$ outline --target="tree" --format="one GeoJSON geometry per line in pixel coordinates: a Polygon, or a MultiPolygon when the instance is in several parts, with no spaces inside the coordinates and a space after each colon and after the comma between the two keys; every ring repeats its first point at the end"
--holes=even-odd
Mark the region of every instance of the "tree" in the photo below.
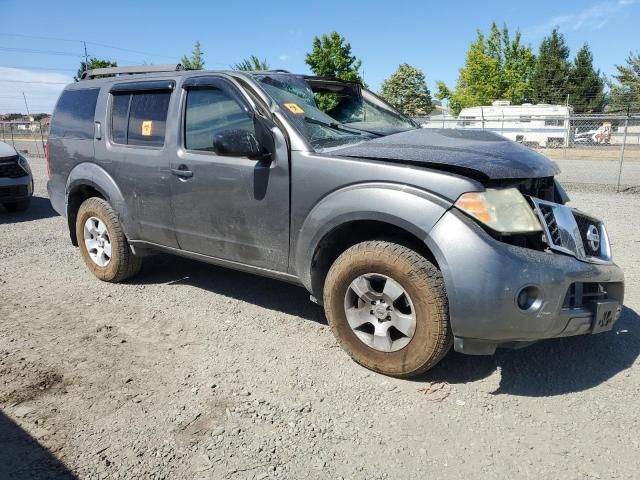
{"type": "MultiPolygon", "coordinates": [[[[327,35],[323,35],[320,37],[314,37],[312,51],[307,54],[305,60],[314,74],[320,76],[337,78],[342,80],[357,81],[365,85],[362,78],[359,73],[362,62],[352,54],[350,42],[349,44],[343,36],[334,31],[327,35]]],[[[325,111],[329,111],[337,105],[337,98],[335,94],[325,93],[319,93],[314,96],[319,109],[325,111]]]]}
{"type": "Polygon", "coordinates": [[[586,42],[576,56],[569,72],[568,82],[569,88],[569,103],[574,109],[574,113],[591,113],[602,112],[605,103],[604,82],[599,70],[596,71],[593,66],[593,56],[586,42]]]}
{"type": "Polygon", "coordinates": [[[80,66],[75,77],[74,76],[74,81],[78,82],[81,78],[82,74],[87,71],[100,68],[104,68],[117,67],[117,62],[104,59],[99,59],[95,57],[91,57],[88,62],[81,61],[80,66]]]}
{"type": "Polygon", "coordinates": [[[266,59],[260,60],[256,55],[251,55],[249,58],[245,59],[241,62],[233,65],[230,67],[234,70],[247,71],[252,71],[269,70],[270,67],[266,59]]]}
{"type": "Polygon", "coordinates": [[[640,110],[640,52],[631,53],[626,61],[626,65],[616,65],[617,74],[613,75],[615,82],[609,82],[610,90],[610,100],[608,110],[615,111],[636,111],[640,110]]]}
{"type": "Polygon", "coordinates": [[[502,33],[503,47],[502,70],[502,78],[503,78],[501,98],[509,100],[513,104],[517,105],[531,100],[533,92],[531,82],[535,67],[536,58],[531,48],[521,44],[521,33],[517,31],[512,41],[506,26],[502,33]]]}
{"type": "Polygon", "coordinates": [[[205,62],[203,58],[203,51],[202,53],[200,42],[196,41],[191,57],[183,56],[181,62],[185,69],[190,70],[201,70],[204,68],[205,62]]]}
{"type": "Polygon", "coordinates": [[[508,28],[504,26],[501,31],[494,22],[487,37],[479,30],[476,39],[470,46],[464,65],[460,70],[455,90],[451,90],[441,81],[437,82],[438,90],[435,97],[440,100],[448,99],[450,109],[457,115],[462,108],[480,105],[486,105],[497,99],[507,99],[516,105],[529,100],[532,93],[530,82],[534,70],[535,56],[530,47],[521,44],[521,36],[518,31],[512,40],[508,28]]]}
{"type": "Polygon", "coordinates": [[[569,90],[569,75],[571,70],[571,66],[568,59],[570,52],[569,48],[566,44],[564,37],[555,27],[550,36],[544,38],[541,43],[535,66],[535,69],[532,80],[533,96],[536,103],[543,103],[558,104],[566,101],[569,90]]]}
{"type": "Polygon", "coordinates": [[[407,116],[423,116],[430,112],[432,108],[432,101],[424,73],[420,70],[406,63],[402,63],[398,68],[390,77],[383,82],[380,92],[380,95],[391,104],[407,116]]]}
{"type": "Polygon", "coordinates": [[[307,53],[305,61],[309,66],[313,73],[319,76],[330,77],[334,77],[339,79],[363,82],[359,72],[362,62],[351,53],[351,45],[339,34],[335,30],[328,35],[316,36],[313,41],[313,48],[311,52],[307,53]]]}

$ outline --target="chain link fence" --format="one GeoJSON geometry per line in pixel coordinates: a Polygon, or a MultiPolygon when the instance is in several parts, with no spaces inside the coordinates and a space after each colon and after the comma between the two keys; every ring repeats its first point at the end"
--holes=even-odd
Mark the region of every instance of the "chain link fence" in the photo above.
{"type": "Polygon", "coordinates": [[[462,115],[456,118],[448,115],[414,118],[425,128],[488,130],[541,152],[558,163],[562,171],[560,178],[563,182],[615,186],[617,191],[640,188],[640,114],[620,115],[541,115],[495,116],[481,114],[479,115],[462,115]]]}
{"type": "Polygon", "coordinates": [[[18,152],[31,157],[43,157],[45,152],[45,147],[48,136],[48,126],[36,121],[32,122],[6,121],[0,122],[0,141],[4,142],[13,146],[18,152]]]}
{"type": "MultiPolygon", "coordinates": [[[[559,179],[568,183],[591,184],[614,186],[617,191],[640,189],[640,114],[625,115],[582,115],[560,116],[525,115],[515,116],[489,116],[485,115],[452,117],[447,115],[415,118],[424,128],[488,130],[541,152],[558,163],[562,171],[559,179]]],[[[13,145],[19,152],[32,157],[44,157],[48,126],[38,122],[0,122],[0,141],[13,145]]]]}

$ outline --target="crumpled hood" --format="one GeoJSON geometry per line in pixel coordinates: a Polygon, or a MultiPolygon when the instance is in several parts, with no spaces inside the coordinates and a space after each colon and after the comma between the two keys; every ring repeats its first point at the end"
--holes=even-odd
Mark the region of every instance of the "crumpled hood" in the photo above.
{"type": "Polygon", "coordinates": [[[6,143],[2,142],[0,142],[0,159],[16,156],[17,152],[12,146],[6,143]]]}
{"type": "Polygon", "coordinates": [[[426,129],[422,128],[399,133],[371,140],[355,145],[331,150],[330,155],[393,161],[416,164],[463,173],[473,171],[491,179],[534,178],[555,176],[559,171],[557,165],[546,157],[526,147],[491,132],[479,130],[449,129],[426,129]]]}

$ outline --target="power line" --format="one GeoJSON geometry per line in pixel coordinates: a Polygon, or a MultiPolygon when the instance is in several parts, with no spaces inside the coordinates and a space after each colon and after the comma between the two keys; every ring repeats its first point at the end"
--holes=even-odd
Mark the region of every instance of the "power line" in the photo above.
{"type": "Polygon", "coordinates": [[[26,69],[31,70],[58,71],[69,71],[76,72],[77,70],[78,69],[64,68],[53,68],[34,66],[30,66],[4,65],[0,65],[0,69],[1,68],[26,69]]]}
{"type": "Polygon", "coordinates": [[[13,83],[22,83],[39,84],[43,84],[62,85],[66,85],[70,82],[62,82],[40,81],[34,81],[18,80],[6,79],[0,78],[0,82],[13,83]]]}
{"type": "Polygon", "coordinates": [[[52,55],[67,56],[78,57],[82,57],[82,55],[74,53],[68,52],[48,50],[28,49],[21,48],[7,47],[0,46],[0,50],[7,51],[26,53],[43,54],[52,55]]]}
{"type": "Polygon", "coordinates": [[[80,41],[73,39],[68,39],[55,37],[41,36],[23,34],[7,33],[0,33],[0,36],[10,36],[15,37],[26,38],[46,40],[51,40],[60,41],[73,42],[75,43],[80,41]]]}

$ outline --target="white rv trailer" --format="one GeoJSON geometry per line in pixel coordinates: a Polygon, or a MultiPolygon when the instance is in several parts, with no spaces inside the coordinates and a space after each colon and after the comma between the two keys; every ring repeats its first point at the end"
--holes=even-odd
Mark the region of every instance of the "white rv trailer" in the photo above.
{"type": "Polygon", "coordinates": [[[462,109],[458,117],[456,128],[484,129],[500,134],[511,140],[535,147],[558,147],[567,146],[570,140],[570,117],[573,113],[573,109],[567,106],[544,104],[536,104],[510,105],[508,101],[494,101],[491,106],[482,106],[462,109]]]}

